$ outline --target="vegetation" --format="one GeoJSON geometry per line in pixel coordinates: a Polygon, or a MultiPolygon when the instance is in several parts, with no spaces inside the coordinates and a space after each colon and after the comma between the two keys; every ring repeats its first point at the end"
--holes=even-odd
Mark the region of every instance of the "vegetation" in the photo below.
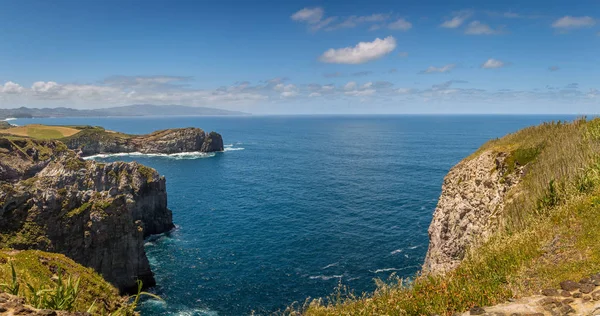
{"type": "MultiPolygon", "coordinates": [[[[39,278],[39,274],[29,274],[38,269],[28,261],[24,268],[22,277],[18,277],[15,267],[14,261],[20,259],[15,257],[10,258],[11,280],[9,284],[0,284],[0,289],[12,295],[19,295],[26,298],[26,303],[36,308],[41,309],[72,311],[84,311],[97,315],[120,316],[130,316],[137,315],[136,309],[142,296],[148,296],[158,300],[162,300],[159,296],[142,291],[142,281],[137,281],[138,288],[137,293],[128,298],[122,299],[116,295],[116,290],[107,284],[101,284],[105,282],[91,270],[80,266],[73,262],[69,262],[70,268],[77,268],[71,273],[79,273],[80,277],[73,278],[70,272],[66,282],[63,275],[67,274],[62,265],[49,265],[48,256],[60,258],[65,261],[71,260],[56,254],[44,253],[37,251],[25,251],[21,253],[33,253],[35,260],[35,256],[43,253],[44,257],[36,257],[44,265],[49,266],[49,271],[53,274],[50,280],[39,278]],[[93,297],[101,291],[107,289],[111,291],[101,296],[93,297]],[[90,282],[87,288],[80,286],[82,280],[90,282]],[[26,283],[26,291],[19,290],[22,281],[26,283]],[[105,295],[113,293],[112,302],[108,301],[105,295]],[[95,283],[89,280],[90,274],[94,279],[95,283]],[[78,268],[86,273],[77,272],[78,268]],[[98,285],[102,286],[99,288],[92,288],[98,285]],[[85,310],[81,308],[89,304],[85,310]]],[[[0,263],[6,264],[8,260],[0,256],[0,263]]],[[[20,252],[10,251],[13,255],[20,252]]]]}
{"type": "Polygon", "coordinates": [[[331,298],[308,301],[303,305],[289,307],[286,314],[326,315],[450,315],[477,306],[495,305],[512,297],[530,295],[546,287],[558,287],[559,282],[568,279],[578,280],[587,275],[599,272],[600,262],[600,179],[600,118],[589,121],[581,119],[571,123],[555,122],[525,129],[500,139],[488,142],[467,160],[487,150],[508,154],[505,169],[514,172],[517,166],[526,166],[523,181],[509,193],[500,231],[483,246],[471,250],[457,269],[443,276],[418,275],[412,280],[395,279],[385,282],[377,281],[378,289],[370,295],[357,296],[347,292],[342,285],[331,298]]]}
{"type": "Polygon", "coordinates": [[[63,255],[31,250],[24,251],[0,250],[0,290],[11,294],[20,296],[25,298],[27,303],[38,308],[78,311],[86,311],[94,304],[94,313],[99,315],[117,311],[127,305],[116,289],[90,268],[86,268],[76,263],[63,255]]]}
{"type": "Polygon", "coordinates": [[[61,126],[54,126],[35,124],[30,124],[32,125],[19,126],[6,129],[2,130],[2,133],[16,136],[29,137],[37,139],[45,140],[50,139],[57,139],[70,136],[77,134],[80,130],[73,128],[61,126]]]}

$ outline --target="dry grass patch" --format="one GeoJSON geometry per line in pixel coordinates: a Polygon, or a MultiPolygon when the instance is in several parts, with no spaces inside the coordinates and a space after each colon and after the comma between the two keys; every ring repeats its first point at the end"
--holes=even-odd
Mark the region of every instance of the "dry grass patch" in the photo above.
{"type": "Polygon", "coordinates": [[[58,139],[74,135],[80,132],[80,130],[75,128],[59,126],[53,126],[36,124],[14,127],[2,131],[2,133],[11,135],[25,137],[29,137],[37,139],[58,139]]]}

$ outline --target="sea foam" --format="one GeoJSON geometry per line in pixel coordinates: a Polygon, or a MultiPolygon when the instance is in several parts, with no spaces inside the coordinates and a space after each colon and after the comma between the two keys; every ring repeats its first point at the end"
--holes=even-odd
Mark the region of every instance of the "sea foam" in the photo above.
{"type": "Polygon", "coordinates": [[[120,153],[104,154],[100,154],[84,157],[83,159],[89,160],[92,159],[100,159],[114,157],[154,157],[172,159],[178,160],[189,159],[195,159],[215,157],[215,153],[195,152],[190,152],[167,154],[149,153],[133,152],[130,153],[120,153]]]}

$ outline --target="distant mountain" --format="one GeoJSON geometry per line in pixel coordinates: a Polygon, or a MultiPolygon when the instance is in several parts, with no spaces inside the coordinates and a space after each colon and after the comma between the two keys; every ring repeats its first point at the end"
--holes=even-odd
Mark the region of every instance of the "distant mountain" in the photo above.
{"type": "Polygon", "coordinates": [[[9,109],[0,109],[0,119],[13,118],[32,118],[55,117],[95,117],[118,116],[187,116],[216,115],[249,115],[249,113],[234,111],[229,111],[220,109],[203,107],[194,107],[179,105],[163,105],[138,104],[134,105],[87,110],[81,110],[63,107],[55,108],[30,108],[24,107],[9,109]]]}

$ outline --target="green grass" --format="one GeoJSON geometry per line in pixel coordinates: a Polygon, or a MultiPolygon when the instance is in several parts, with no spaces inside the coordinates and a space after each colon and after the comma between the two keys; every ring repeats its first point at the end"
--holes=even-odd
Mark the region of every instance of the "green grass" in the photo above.
{"type": "Polygon", "coordinates": [[[117,289],[102,279],[103,278],[91,269],[83,267],[63,255],[31,250],[24,251],[0,250],[0,284],[12,284],[16,278],[19,284],[18,296],[25,297],[28,303],[47,308],[55,308],[79,311],[87,311],[93,304],[95,307],[95,314],[103,314],[116,311],[125,306],[125,299],[119,296],[117,289]],[[38,305],[42,302],[35,302],[31,290],[32,288],[37,292],[44,289],[46,305],[38,305]],[[77,295],[71,292],[75,286],[76,281],[78,284],[77,295]],[[71,285],[67,285],[70,277],[71,285]],[[14,266],[15,274],[11,271],[14,266]],[[62,288],[59,286],[62,280],[62,288]]]}
{"type": "Polygon", "coordinates": [[[368,295],[356,296],[343,291],[343,287],[330,298],[309,301],[290,307],[285,314],[326,315],[450,315],[456,312],[462,312],[476,305],[483,306],[504,302],[509,298],[529,295],[548,287],[558,287],[559,282],[568,279],[578,280],[587,275],[600,272],[600,167],[600,118],[591,121],[579,120],[571,123],[555,122],[529,128],[487,143],[468,159],[487,151],[507,154],[505,169],[515,170],[517,166],[525,166],[525,174],[521,183],[509,192],[498,233],[485,244],[470,251],[457,269],[442,276],[417,275],[413,280],[389,280],[385,282],[378,281],[378,290],[368,295]]]}

